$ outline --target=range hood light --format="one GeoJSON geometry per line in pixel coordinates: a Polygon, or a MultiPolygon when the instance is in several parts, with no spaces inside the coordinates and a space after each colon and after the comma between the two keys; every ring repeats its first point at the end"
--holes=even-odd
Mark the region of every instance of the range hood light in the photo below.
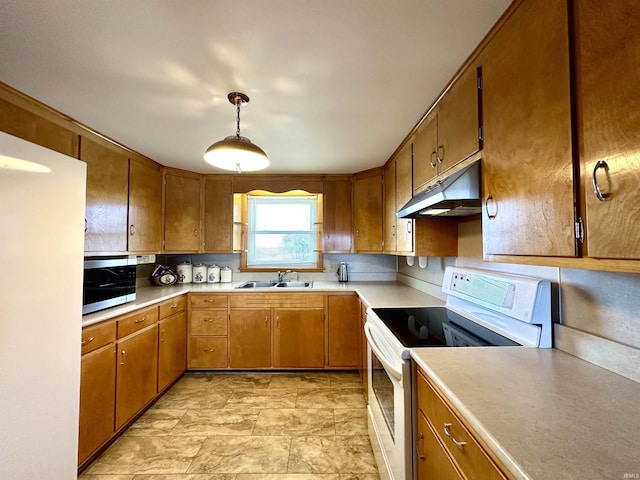
{"type": "Polygon", "coordinates": [[[419,215],[430,216],[435,216],[443,214],[448,212],[452,209],[448,208],[432,208],[430,209],[421,211],[419,215]]]}

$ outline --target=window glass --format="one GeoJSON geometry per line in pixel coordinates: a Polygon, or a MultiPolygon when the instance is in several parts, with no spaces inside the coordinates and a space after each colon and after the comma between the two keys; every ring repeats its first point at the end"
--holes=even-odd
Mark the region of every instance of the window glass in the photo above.
{"type": "Polygon", "coordinates": [[[247,267],[316,267],[317,263],[315,223],[316,222],[317,196],[248,196],[248,239],[247,267]]]}

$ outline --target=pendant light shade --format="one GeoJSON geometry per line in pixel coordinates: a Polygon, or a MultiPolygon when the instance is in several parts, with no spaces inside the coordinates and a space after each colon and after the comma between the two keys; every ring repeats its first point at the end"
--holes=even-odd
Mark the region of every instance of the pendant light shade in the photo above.
{"type": "Polygon", "coordinates": [[[244,171],[254,171],[266,168],[269,164],[269,159],[263,150],[258,146],[254,144],[246,137],[240,136],[240,106],[249,102],[249,97],[243,93],[233,92],[228,94],[229,101],[236,106],[236,112],[237,128],[235,136],[229,136],[224,139],[213,144],[207,149],[204,155],[204,160],[213,166],[227,170],[231,170],[240,173],[244,171]]]}

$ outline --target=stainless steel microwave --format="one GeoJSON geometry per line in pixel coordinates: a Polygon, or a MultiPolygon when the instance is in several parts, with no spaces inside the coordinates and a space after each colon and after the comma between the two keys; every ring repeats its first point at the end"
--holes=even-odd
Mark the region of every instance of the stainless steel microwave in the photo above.
{"type": "Polygon", "coordinates": [[[137,261],[135,257],[119,257],[117,258],[97,258],[85,259],[84,268],[83,301],[83,315],[132,301],[136,299],[136,269],[137,261]]]}

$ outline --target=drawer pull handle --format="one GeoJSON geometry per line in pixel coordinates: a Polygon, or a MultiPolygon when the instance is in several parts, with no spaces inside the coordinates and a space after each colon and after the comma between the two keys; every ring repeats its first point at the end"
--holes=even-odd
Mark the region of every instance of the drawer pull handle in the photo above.
{"type": "Polygon", "coordinates": [[[146,316],[144,316],[140,318],[135,320],[135,322],[136,324],[144,322],[146,320],[146,316]]]}
{"type": "Polygon", "coordinates": [[[450,433],[449,428],[453,425],[450,423],[444,423],[444,432],[447,437],[448,437],[453,441],[455,445],[462,449],[463,449],[467,442],[461,441],[456,440],[450,433]]]}
{"type": "Polygon", "coordinates": [[[177,305],[179,304],[176,303],[172,304],[170,308],[173,309],[177,308],[179,306],[177,305]]]}
{"type": "Polygon", "coordinates": [[[595,195],[598,199],[598,200],[603,202],[609,200],[612,195],[609,193],[602,193],[599,185],[596,176],[598,169],[603,168],[608,177],[609,168],[608,165],[605,161],[601,160],[596,163],[593,172],[592,177],[592,181],[595,195]]]}
{"type": "Polygon", "coordinates": [[[212,349],[204,349],[204,352],[211,353],[213,353],[215,350],[215,348],[210,348],[212,349]]]}
{"type": "Polygon", "coordinates": [[[81,346],[84,346],[92,342],[96,338],[92,337],[89,337],[88,339],[81,342],[81,346]]]}
{"type": "Polygon", "coordinates": [[[204,302],[208,303],[212,303],[216,302],[216,299],[205,299],[204,302]]]}
{"type": "Polygon", "coordinates": [[[216,319],[212,318],[206,318],[202,320],[205,322],[212,322],[216,319]]]}
{"type": "Polygon", "coordinates": [[[121,352],[121,361],[120,365],[125,365],[126,359],[126,352],[127,351],[123,350],[121,352]]]}

